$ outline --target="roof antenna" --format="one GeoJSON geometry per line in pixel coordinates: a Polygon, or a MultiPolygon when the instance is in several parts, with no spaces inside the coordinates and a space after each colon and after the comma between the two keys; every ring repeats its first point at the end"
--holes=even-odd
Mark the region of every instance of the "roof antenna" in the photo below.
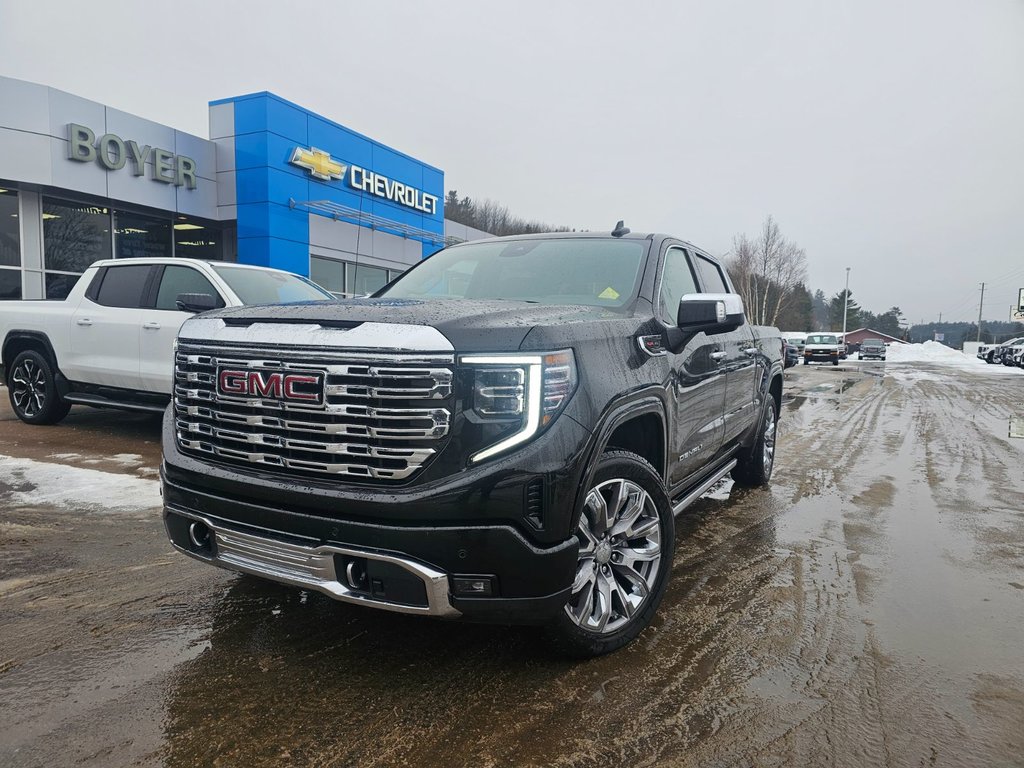
{"type": "Polygon", "coordinates": [[[621,237],[630,233],[630,229],[624,226],[624,220],[619,220],[615,227],[611,233],[612,237],[621,237]]]}

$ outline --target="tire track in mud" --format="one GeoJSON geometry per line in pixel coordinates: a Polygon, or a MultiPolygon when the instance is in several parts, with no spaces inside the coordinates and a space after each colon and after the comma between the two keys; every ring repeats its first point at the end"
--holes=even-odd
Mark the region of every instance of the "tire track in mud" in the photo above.
{"type": "MultiPolygon", "coordinates": [[[[834,494],[830,503],[842,510],[843,540],[849,553],[858,604],[871,616],[872,590],[868,588],[877,572],[884,572],[893,555],[887,531],[891,519],[899,520],[901,494],[914,493],[919,512],[953,513],[976,520],[996,508],[986,485],[978,486],[980,478],[1003,484],[1007,466],[1021,466],[1019,449],[992,431],[992,421],[1005,418],[1013,390],[996,383],[961,381],[948,375],[943,382],[919,381],[909,385],[890,381],[864,395],[870,400],[851,407],[842,416],[846,424],[832,425],[829,410],[818,408],[806,427],[830,430],[839,438],[834,445],[806,430],[795,437],[792,446],[833,463],[838,457],[857,460],[857,474],[824,472],[801,482],[796,497],[834,494]],[[860,444],[850,451],[841,444],[849,437],[858,436],[860,444]],[[973,415],[964,411],[964,401],[976,406],[973,415]],[[884,425],[897,423],[897,430],[884,425]]],[[[929,764],[935,761],[973,766],[983,755],[998,763],[1009,754],[978,737],[979,725],[974,714],[954,692],[966,681],[906,658],[886,656],[872,620],[864,619],[870,627],[864,639],[864,653],[846,688],[826,706],[839,712],[851,691],[857,691],[862,703],[859,716],[850,721],[848,711],[840,722],[878,723],[879,740],[865,739],[865,733],[849,733],[842,737],[834,730],[826,741],[832,747],[845,742],[849,754],[844,760],[824,759],[828,753],[794,751],[789,757],[811,764],[929,764]],[[864,743],[884,746],[883,750],[862,751],[864,743]]],[[[1001,680],[1000,696],[1017,706],[1008,719],[1024,724],[1019,664],[1016,678],[1001,680]]],[[[808,742],[791,732],[774,746],[808,742]]],[[[803,724],[812,731],[822,723],[817,715],[803,724]]],[[[1018,524],[1013,531],[1016,543],[1024,539],[1018,524]]],[[[760,753],[754,763],[774,764],[760,753]]],[[[1015,502],[1021,497],[1015,489],[1007,497],[1015,502]]],[[[826,536],[836,535],[827,525],[822,529],[826,536]]]]}

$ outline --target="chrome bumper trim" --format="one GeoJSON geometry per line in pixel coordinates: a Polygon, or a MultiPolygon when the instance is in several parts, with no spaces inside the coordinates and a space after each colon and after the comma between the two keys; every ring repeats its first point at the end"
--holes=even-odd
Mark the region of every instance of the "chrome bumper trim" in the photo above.
{"type": "Polygon", "coordinates": [[[211,531],[214,543],[212,556],[204,556],[183,548],[171,541],[175,549],[195,559],[227,569],[261,577],[293,586],[315,590],[337,600],[401,613],[451,618],[462,615],[450,602],[447,574],[420,563],[404,557],[354,548],[325,545],[310,547],[246,533],[214,524],[209,518],[169,505],[168,512],[205,524],[211,531]],[[420,579],[425,587],[428,606],[419,606],[384,601],[353,591],[342,581],[343,575],[336,573],[334,555],[344,555],[389,563],[397,566],[420,579]]]}

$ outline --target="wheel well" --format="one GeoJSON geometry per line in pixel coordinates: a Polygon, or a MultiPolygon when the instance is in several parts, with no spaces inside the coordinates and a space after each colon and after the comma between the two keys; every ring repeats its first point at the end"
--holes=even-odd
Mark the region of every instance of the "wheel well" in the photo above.
{"type": "Polygon", "coordinates": [[[53,367],[55,371],[57,367],[56,362],[52,349],[46,339],[35,335],[17,334],[8,337],[3,346],[2,353],[2,361],[4,366],[5,378],[10,376],[10,369],[16,357],[21,353],[27,350],[38,351],[53,367]]]}
{"type": "Polygon", "coordinates": [[[655,413],[647,413],[630,419],[616,427],[607,442],[606,449],[615,449],[628,451],[643,457],[653,466],[660,476],[664,479],[664,428],[661,420],[655,413]]]}

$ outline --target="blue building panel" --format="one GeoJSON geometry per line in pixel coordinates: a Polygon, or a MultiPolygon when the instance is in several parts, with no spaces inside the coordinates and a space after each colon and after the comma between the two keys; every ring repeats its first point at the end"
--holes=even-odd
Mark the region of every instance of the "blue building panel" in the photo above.
{"type": "MultiPolygon", "coordinates": [[[[272,94],[263,92],[212,103],[233,103],[239,262],[286,269],[303,275],[309,275],[309,206],[289,206],[289,202],[305,203],[327,200],[395,223],[396,227],[413,228],[424,232],[423,236],[410,235],[422,242],[424,256],[437,250],[436,238],[425,233],[444,234],[443,204],[444,172],[272,94]],[[394,190],[396,182],[416,192],[405,192],[406,202],[374,193],[374,189],[394,190]],[[357,187],[361,179],[373,180],[373,174],[387,180],[368,190],[357,187]],[[296,166],[290,162],[297,149],[306,152],[304,158],[313,168],[296,166]],[[437,198],[433,213],[422,212],[424,194],[437,198]],[[311,154],[313,147],[328,156],[311,154]],[[319,179],[314,173],[331,176],[319,179]]],[[[387,223],[374,225],[387,231],[387,223]]]]}
{"type": "Polygon", "coordinates": [[[309,121],[309,146],[314,147],[328,151],[342,162],[346,164],[355,164],[365,167],[373,167],[373,142],[350,130],[346,129],[320,117],[310,116],[309,121]]]}

